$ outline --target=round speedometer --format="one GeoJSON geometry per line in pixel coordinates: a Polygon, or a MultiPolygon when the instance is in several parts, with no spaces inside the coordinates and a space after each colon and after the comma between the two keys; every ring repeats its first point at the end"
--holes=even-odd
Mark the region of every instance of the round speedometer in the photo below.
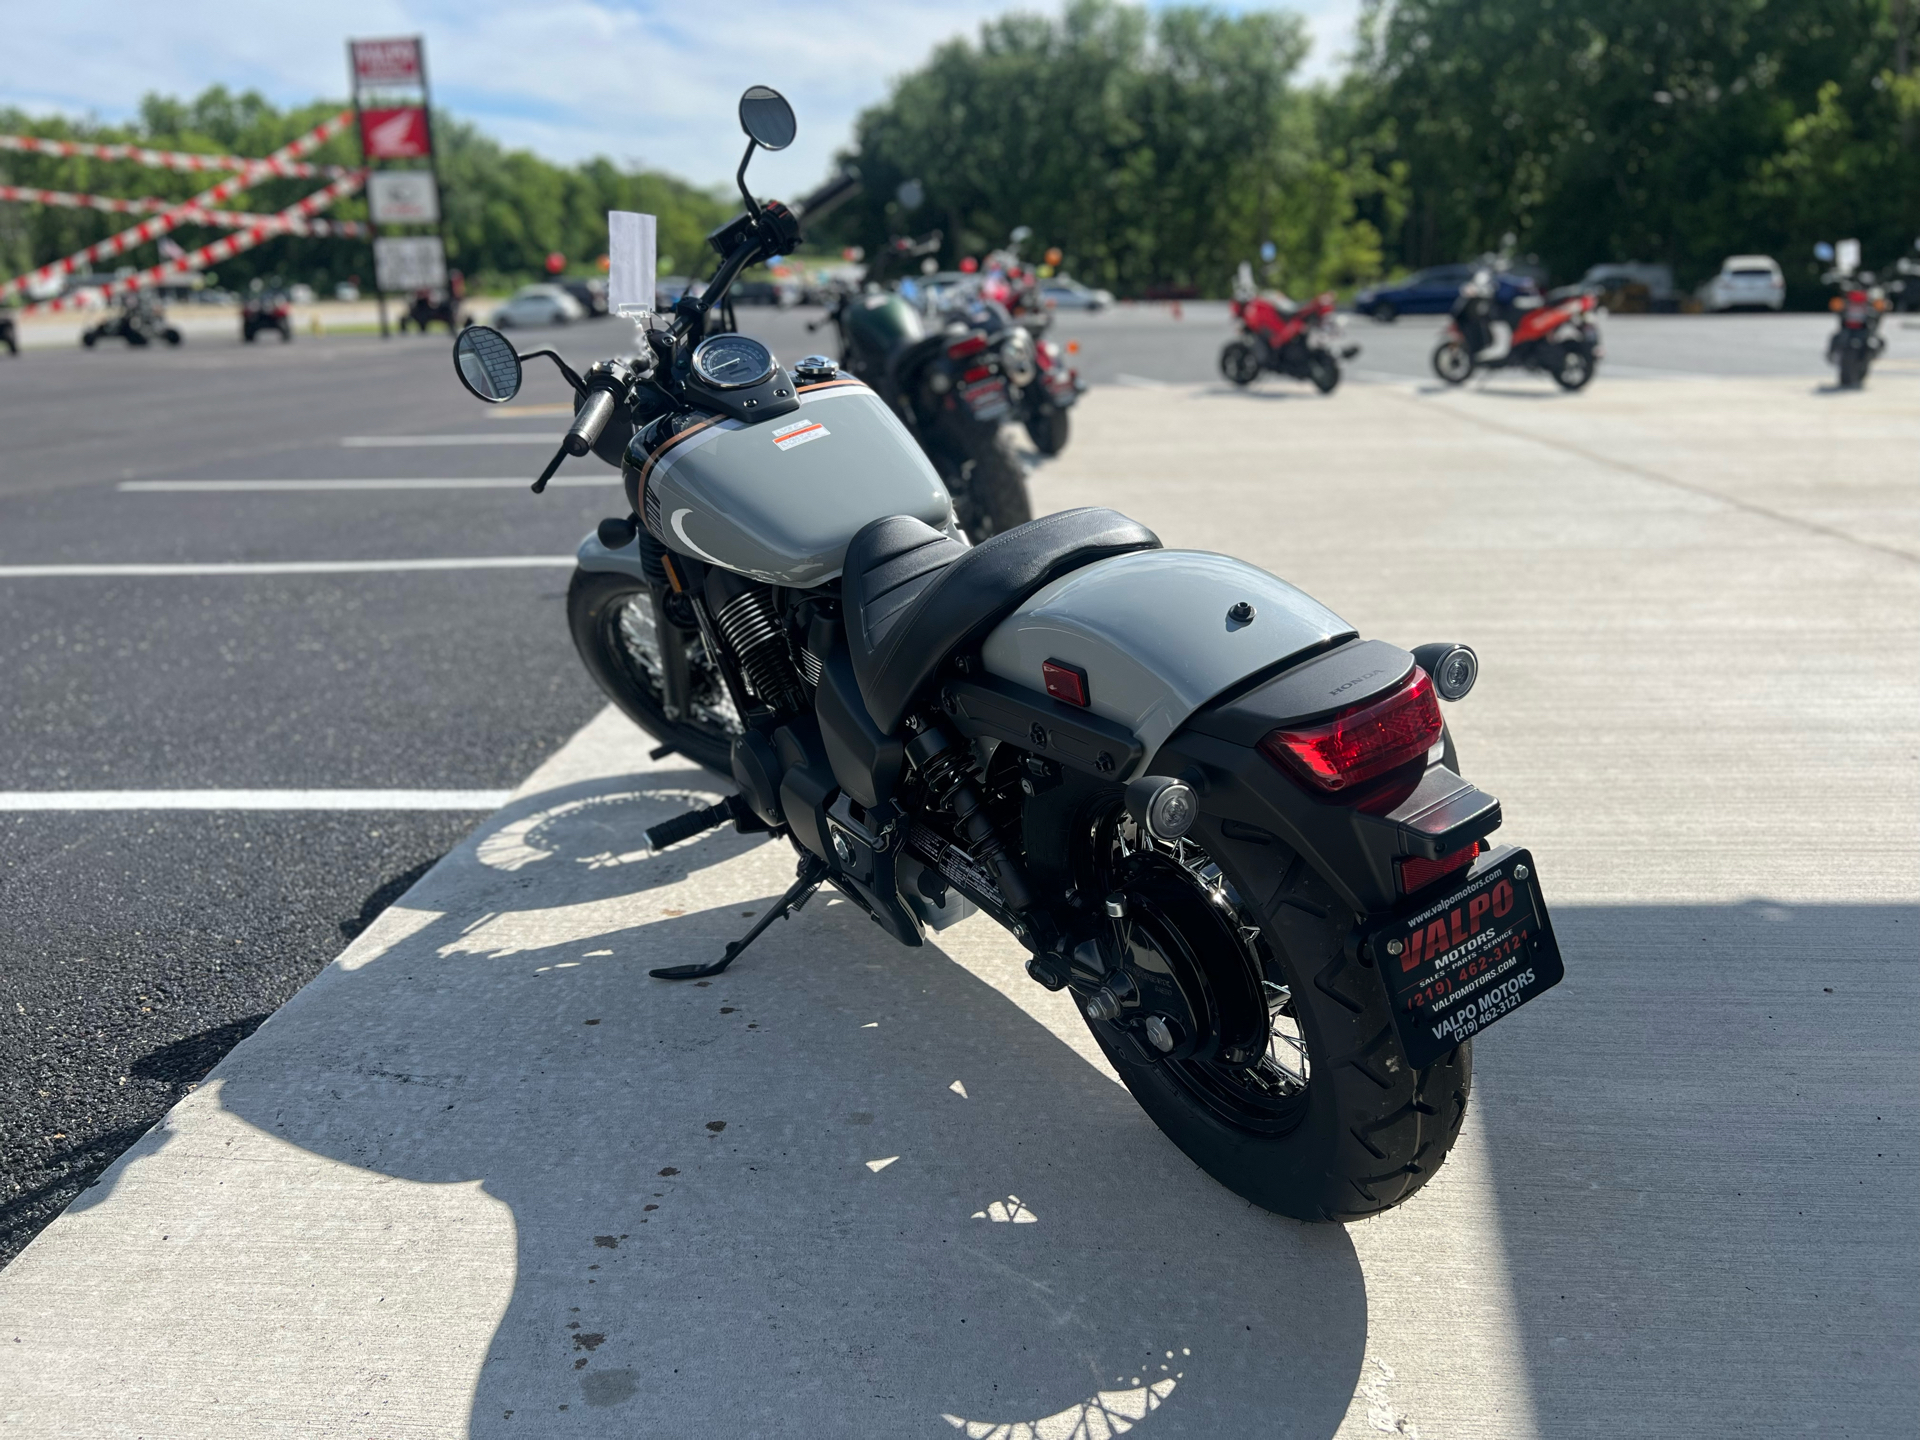
{"type": "Polygon", "coordinates": [[[771,376],[776,366],[772,353],[758,340],[739,334],[723,334],[709,337],[694,350],[691,361],[693,369],[700,379],[718,389],[737,389],[761,383],[771,376]]]}

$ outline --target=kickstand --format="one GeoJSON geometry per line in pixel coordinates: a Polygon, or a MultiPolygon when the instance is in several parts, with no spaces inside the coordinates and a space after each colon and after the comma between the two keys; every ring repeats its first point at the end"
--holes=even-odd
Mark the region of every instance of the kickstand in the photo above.
{"type": "Polygon", "coordinates": [[[702,979],[721,973],[776,920],[798,912],[807,902],[825,878],[828,868],[826,861],[808,853],[800,861],[794,883],[741,939],[728,944],[722,959],[702,964],[691,964],[654,969],[649,972],[651,977],[672,980],[702,979]]]}

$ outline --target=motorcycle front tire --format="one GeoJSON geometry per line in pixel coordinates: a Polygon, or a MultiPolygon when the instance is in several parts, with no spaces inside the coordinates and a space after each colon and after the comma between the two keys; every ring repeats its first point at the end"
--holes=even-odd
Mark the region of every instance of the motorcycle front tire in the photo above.
{"type": "Polygon", "coordinates": [[[182,334],[176,329],[170,327],[163,332],[163,337],[169,346],[176,347],[182,343],[182,334]]]}
{"type": "Polygon", "coordinates": [[[1339,363],[1332,354],[1322,351],[1315,351],[1308,359],[1308,377],[1317,390],[1324,394],[1331,394],[1340,383],[1341,373],[1339,363]]]}
{"type": "Polygon", "coordinates": [[[1068,443],[1070,428],[1068,411],[1049,404],[1027,417],[1024,423],[1027,434],[1038,451],[1045,456],[1052,457],[1062,452],[1068,443]]]}
{"type": "Polygon", "coordinates": [[[1471,377],[1476,367],[1475,357],[1459,342],[1448,341],[1441,344],[1433,353],[1431,363],[1435,374],[1445,383],[1456,386],[1463,384],[1471,377]]]}
{"type": "Polygon", "coordinates": [[[616,634],[622,609],[636,598],[652,604],[651,588],[642,580],[626,573],[576,570],[569,585],[567,604],[569,627],[579,656],[593,680],[630,719],[664,745],[720,775],[731,776],[731,735],[697,721],[671,720],[665,715],[661,700],[625,654],[616,634]]]}
{"type": "Polygon", "coordinates": [[[1243,388],[1249,386],[1259,377],[1262,367],[1259,354],[1252,345],[1242,338],[1228,341],[1220,353],[1219,363],[1222,374],[1232,383],[1243,388]]]}

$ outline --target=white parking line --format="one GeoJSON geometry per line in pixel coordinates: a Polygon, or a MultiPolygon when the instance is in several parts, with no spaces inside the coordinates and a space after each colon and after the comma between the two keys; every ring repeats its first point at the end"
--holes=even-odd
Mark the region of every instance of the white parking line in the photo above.
{"type": "Polygon", "coordinates": [[[538,445],[554,448],[559,442],[553,435],[491,434],[444,434],[438,435],[361,436],[343,436],[339,442],[343,447],[356,448],[421,447],[475,445],[538,445]]]}
{"type": "Polygon", "coordinates": [[[61,564],[0,566],[0,579],[158,576],[162,577],[327,574],[480,569],[555,568],[574,566],[574,556],[549,556],[463,557],[354,561],[181,563],[61,564]]]}
{"type": "Polygon", "coordinates": [[[120,790],[98,791],[0,791],[0,812],[169,810],[220,811],[493,811],[504,805],[513,793],[508,790],[120,790]]]}
{"type": "MultiPolygon", "coordinates": [[[[232,492],[334,492],[394,490],[527,489],[532,482],[529,477],[397,478],[271,480],[267,479],[203,479],[122,481],[116,488],[123,493],[232,492]]],[[[549,481],[549,488],[601,486],[618,483],[618,477],[610,474],[558,476],[549,481]]]]}

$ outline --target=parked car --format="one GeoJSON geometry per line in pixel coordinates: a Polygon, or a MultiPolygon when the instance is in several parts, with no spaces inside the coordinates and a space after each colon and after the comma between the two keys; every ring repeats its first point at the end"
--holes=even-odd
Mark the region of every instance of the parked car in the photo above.
{"type": "Polygon", "coordinates": [[[607,282],[597,278],[563,279],[555,282],[581,305],[590,319],[609,314],[608,289],[607,282]]]}
{"type": "Polygon", "coordinates": [[[1740,309],[1767,309],[1778,311],[1783,308],[1785,291],[1784,277],[1778,263],[1767,255],[1735,255],[1724,260],[1719,273],[1700,287],[1698,294],[1704,309],[1710,312],[1740,309]]]}
{"type": "Polygon", "coordinates": [[[655,282],[655,307],[663,312],[684,295],[691,295],[697,298],[704,292],[704,281],[680,275],[659,276],[655,282]]]}
{"type": "Polygon", "coordinates": [[[1594,294],[1612,310],[1625,313],[1637,310],[1670,311],[1676,308],[1677,300],[1672,270],[1668,265],[1626,262],[1597,264],[1590,267],[1577,283],[1551,291],[1549,298],[1556,301],[1583,294],[1594,294]]]}
{"type": "Polygon", "coordinates": [[[735,283],[731,288],[729,297],[736,306],[753,305],[780,306],[783,302],[782,287],[774,280],[743,280],[735,283]]]}
{"type": "Polygon", "coordinates": [[[288,287],[287,295],[291,303],[301,305],[309,305],[315,303],[316,297],[314,289],[309,285],[302,283],[296,283],[288,287]]]}
{"type": "MultiPolygon", "coordinates": [[[[1353,307],[1357,313],[1368,314],[1378,321],[1390,322],[1400,314],[1450,314],[1462,286],[1472,279],[1479,267],[1475,264],[1453,264],[1427,268],[1397,281],[1367,288],[1356,295],[1353,307]]],[[[1502,271],[1495,278],[1497,305],[1508,305],[1518,296],[1539,294],[1539,285],[1529,276],[1502,271]]]]}
{"type": "Polygon", "coordinates": [[[588,311],[559,284],[543,283],[521,287],[494,315],[491,322],[496,328],[559,325],[585,319],[588,311]]]}
{"type": "Polygon", "coordinates": [[[334,288],[334,298],[336,302],[345,303],[351,303],[359,301],[361,297],[361,292],[357,285],[347,282],[339,282],[334,288]]]}
{"type": "Polygon", "coordinates": [[[1114,298],[1111,292],[1102,288],[1090,287],[1067,276],[1057,276],[1041,283],[1039,288],[1042,301],[1048,309],[1081,309],[1093,311],[1103,310],[1113,303],[1114,298]]]}

